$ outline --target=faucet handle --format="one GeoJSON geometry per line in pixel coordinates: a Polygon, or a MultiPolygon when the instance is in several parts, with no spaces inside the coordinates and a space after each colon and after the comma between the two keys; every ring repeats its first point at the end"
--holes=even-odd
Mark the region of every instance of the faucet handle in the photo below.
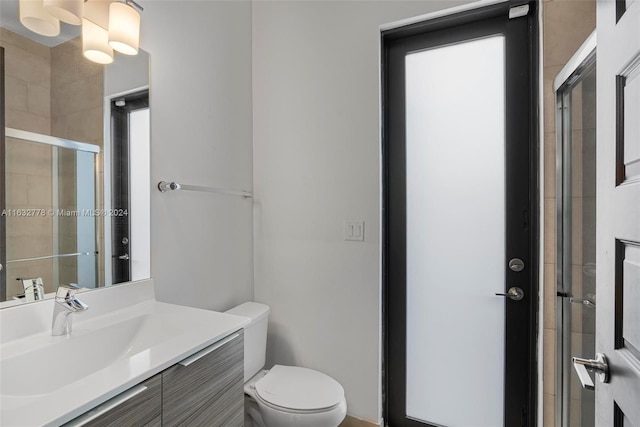
{"type": "Polygon", "coordinates": [[[77,284],[72,283],[65,285],[59,285],[56,292],[56,299],[60,299],[67,300],[74,297],[74,295],[81,289],[77,284]]]}
{"type": "Polygon", "coordinates": [[[60,285],[57,290],[55,299],[58,303],[63,305],[69,310],[73,312],[83,311],[88,309],[89,307],[84,303],[75,297],[75,295],[79,290],[84,289],[76,284],[69,284],[67,285],[60,285]]]}
{"type": "Polygon", "coordinates": [[[90,307],[78,299],[76,298],[72,298],[68,300],[68,304],[72,310],[76,312],[86,310],[90,307]]]}

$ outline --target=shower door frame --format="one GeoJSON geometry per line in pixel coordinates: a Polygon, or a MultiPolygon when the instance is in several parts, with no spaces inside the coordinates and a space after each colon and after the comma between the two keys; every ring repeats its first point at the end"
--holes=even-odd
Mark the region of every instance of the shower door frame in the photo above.
{"type": "Polygon", "coordinates": [[[569,248],[572,236],[569,224],[571,212],[565,208],[566,188],[571,185],[571,155],[570,150],[565,150],[567,139],[571,140],[571,118],[567,111],[570,105],[565,105],[566,96],[571,100],[571,91],[575,84],[580,81],[585,71],[591,70],[595,66],[597,45],[597,36],[595,30],[585,41],[555,78],[554,83],[554,91],[556,98],[556,269],[555,273],[556,297],[556,407],[555,415],[557,426],[569,426],[570,420],[570,375],[573,369],[570,359],[567,355],[571,356],[571,315],[569,295],[563,284],[571,279],[571,264],[566,262],[570,255],[569,248]]]}

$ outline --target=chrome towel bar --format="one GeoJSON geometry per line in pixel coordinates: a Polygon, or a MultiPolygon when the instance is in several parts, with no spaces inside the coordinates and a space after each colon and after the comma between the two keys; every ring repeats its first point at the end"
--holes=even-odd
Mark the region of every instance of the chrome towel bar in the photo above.
{"type": "Polygon", "coordinates": [[[165,192],[175,190],[180,190],[195,191],[213,193],[235,196],[239,196],[245,199],[248,198],[253,198],[253,193],[241,190],[231,190],[212,187],[197,186],[191,185],[180,184],[176,182],[160,181],[157,186],[160,192],[165,192]]]}

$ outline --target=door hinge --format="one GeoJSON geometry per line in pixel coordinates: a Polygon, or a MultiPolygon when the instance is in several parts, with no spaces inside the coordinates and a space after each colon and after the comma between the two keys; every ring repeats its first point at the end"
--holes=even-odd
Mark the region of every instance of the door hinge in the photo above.
{"type": "Polygon", "coordinates": [[[528,4],[524,4],[526,5],[514,6],[509,9],[509,19],[512,19],[520,17],[525,16],[529,13],[530,8],[528,4]]]}

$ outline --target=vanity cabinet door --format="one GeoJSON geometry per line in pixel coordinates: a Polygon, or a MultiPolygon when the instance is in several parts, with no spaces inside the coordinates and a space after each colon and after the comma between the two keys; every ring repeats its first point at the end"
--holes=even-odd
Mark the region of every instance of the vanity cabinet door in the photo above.
{"type": "Polygon", "coordinates": [[[66,424],[65,427],[98,427],[149,426],[160,425],[161,414],[162,382],[161,373],[135,386],[66,424]]]}
{"type": "Polygon", "coordinates": [[[244,367],[244,356],[243,331],[240,330],[177,364],[162,373],[163,390],[162,394],[163,426],[185,426],[194,427],[199,426],[214,427],[219,426],[230,427],[243,425],[244,417],[244,393],[243,389],[244,367]]]}

